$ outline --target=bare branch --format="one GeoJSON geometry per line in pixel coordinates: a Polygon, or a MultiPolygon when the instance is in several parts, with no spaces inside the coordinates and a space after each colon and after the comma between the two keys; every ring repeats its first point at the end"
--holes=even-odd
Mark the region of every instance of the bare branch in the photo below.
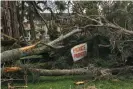
{"type": "Polygon", "coordinates": [[[97,23],[98,24],[102,25],[103,24],[99,21],[88,16],[83,15],[79,14],[76,14],[81,17],[86,18],[97,23]]]}
{"type": "Polygon", "coordinates": [[[106,45],[100,44],[97,46],[102,47],[110,47],[112,45],[106,45]]]}
{"type": "Polygon", "coordinates": [[[111,27],[112,28],[121,30],[125,33],[133,35],[133,31],[128,30],[119,26],[117,26],[113,24],[107,23],[109,24],[106,24],[107,27],[111,27]]]}
{"type": "Polygon", "coordinates": [[[90,24],[80,28],[93,27],[99,27],[104,26],[105,27],[114,28],[114,30],[119,29],[117,30],[121,30],[126,34],[128,34],[133,35],[133,31],[131,31],[119,26],[120,25],[116,25],[108,21],[105,17],[101,16],[101,18],[103,18],[106,23],[105,24],[100,21],[97,20],[89,17],[90,16],[86,16],[84,15],[78,14],[78,16],[84,17],[88,19],[97,23],[99,25],[96,25],[90,24]]]}

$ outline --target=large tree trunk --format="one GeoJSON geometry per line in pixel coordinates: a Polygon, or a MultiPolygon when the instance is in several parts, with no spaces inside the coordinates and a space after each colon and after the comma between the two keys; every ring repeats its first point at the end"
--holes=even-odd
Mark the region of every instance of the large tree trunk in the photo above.
{"type": "Polygon", "coordinates": [[[67,34],[56,39],[41,47],[37,48],[36,49],[36,45],[32,45],[27,47],[19,48],[11,50],[5,51],[1,53],[1,63],[6,62],[4,61],[18,60],[19,60],[20,57],[32,55],[37,54],[39,54],[43,52],[47,52],[51,49],[50,48],[49,46],[53,46],[59,42],[65,39],[78,32],[79,32],[83,31],[80,29],[76,29],[72,31],[67,34]]]}
{"type": "Polygon", "coordinates": [[[34,74],[40,75],[43,76],[54,76],[69,75],[82,75],[86,74],[90,76],[90,77],[99,78],[97,79],[102,78],[106,79],[111,78],[112,78],[112,75],[116,75],[120,73],[127,73],[125,74],[133,72],[133,66],[128,66],[117,68],[110,68],[112,69],[107,68],[103,68],[93,67],[94,68],[87,67],[83,68],[71,69],[51,69],[53,70],[43,69],[29,68],[29,66],[25,67],[27,66],[23,66],[21,67],[6,67],[2,69],[2,76],[4,73],[11,72],[15,72],[20,71],[24,68],[25,70],[25,68],[27,69],[34,74]]]}
{"type": "MultiPolygon", "coordinates": [[[[11,24],[11,19],[10,15],[11,17],[10,13],[11,15],[9,8],[9,2],[7,1],[3,1],[2,4],[2,21],[1,19],[2,23],[2,32],[6,34],[7,34],[7,35],[12,37],[12,33],[11,24]]],[[[5,40],[8,38],[4,37],[3,36],[4,40],[5,40]]]]}
{"type": "Polygon", "coordinates": [[[3,1],[2,4],[2,23],[3,31],[1,32],[3,32],[9,36],[10,36],[17,39],[20,37],[19,32],[19,27],[18,29],[19,26],[17,18],[17,10],[16,6],[17,2],[15,1],[9,2],[11,1],[3,1]]]}

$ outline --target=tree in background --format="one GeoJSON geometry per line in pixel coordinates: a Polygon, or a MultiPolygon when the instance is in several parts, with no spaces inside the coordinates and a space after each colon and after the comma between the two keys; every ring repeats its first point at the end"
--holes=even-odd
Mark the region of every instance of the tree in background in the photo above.
{"type": "Polygon", "coordinates": [[[12,37],[16,39],[19,39],[20,35],[19,26],[17,12],[17,7],[16,7],[18,3],[15,1],[9,2],[11,1],[4,1],[0,4],[2,4],[2,31],[4,34],[8,34],[7,35],[12,37]]]}

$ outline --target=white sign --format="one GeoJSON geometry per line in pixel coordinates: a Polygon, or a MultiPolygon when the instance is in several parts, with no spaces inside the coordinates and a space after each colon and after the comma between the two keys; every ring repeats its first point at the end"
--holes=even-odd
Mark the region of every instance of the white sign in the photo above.
{"type": "Polygon", "coordinates": [[[77,45],[72,48],[71,51],[72,56],[74,61],[77,61],[83,58],[87,55],[87,43],[84,43],[77,45]]]}

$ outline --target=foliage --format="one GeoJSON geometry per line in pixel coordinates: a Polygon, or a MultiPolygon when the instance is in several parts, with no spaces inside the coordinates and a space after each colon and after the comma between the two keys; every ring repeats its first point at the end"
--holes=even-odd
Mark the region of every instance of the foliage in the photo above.
{"type": "Polygon", "coordinates": [[[53,64],[52,68],[57,69],[61,69],[70,68],[69,64],[67,62],[68,57],[66,56],[62,56],[58,57],[58,58],[53,64]]]}
{"type": "Polygon", "coordinates": [[[117,62],[113,59],[106,59],[96,58],[92,58],[94,59],[90,59],[90,63],[91,63],[98,67],[113,67],[116,63],[117,62]]]}

